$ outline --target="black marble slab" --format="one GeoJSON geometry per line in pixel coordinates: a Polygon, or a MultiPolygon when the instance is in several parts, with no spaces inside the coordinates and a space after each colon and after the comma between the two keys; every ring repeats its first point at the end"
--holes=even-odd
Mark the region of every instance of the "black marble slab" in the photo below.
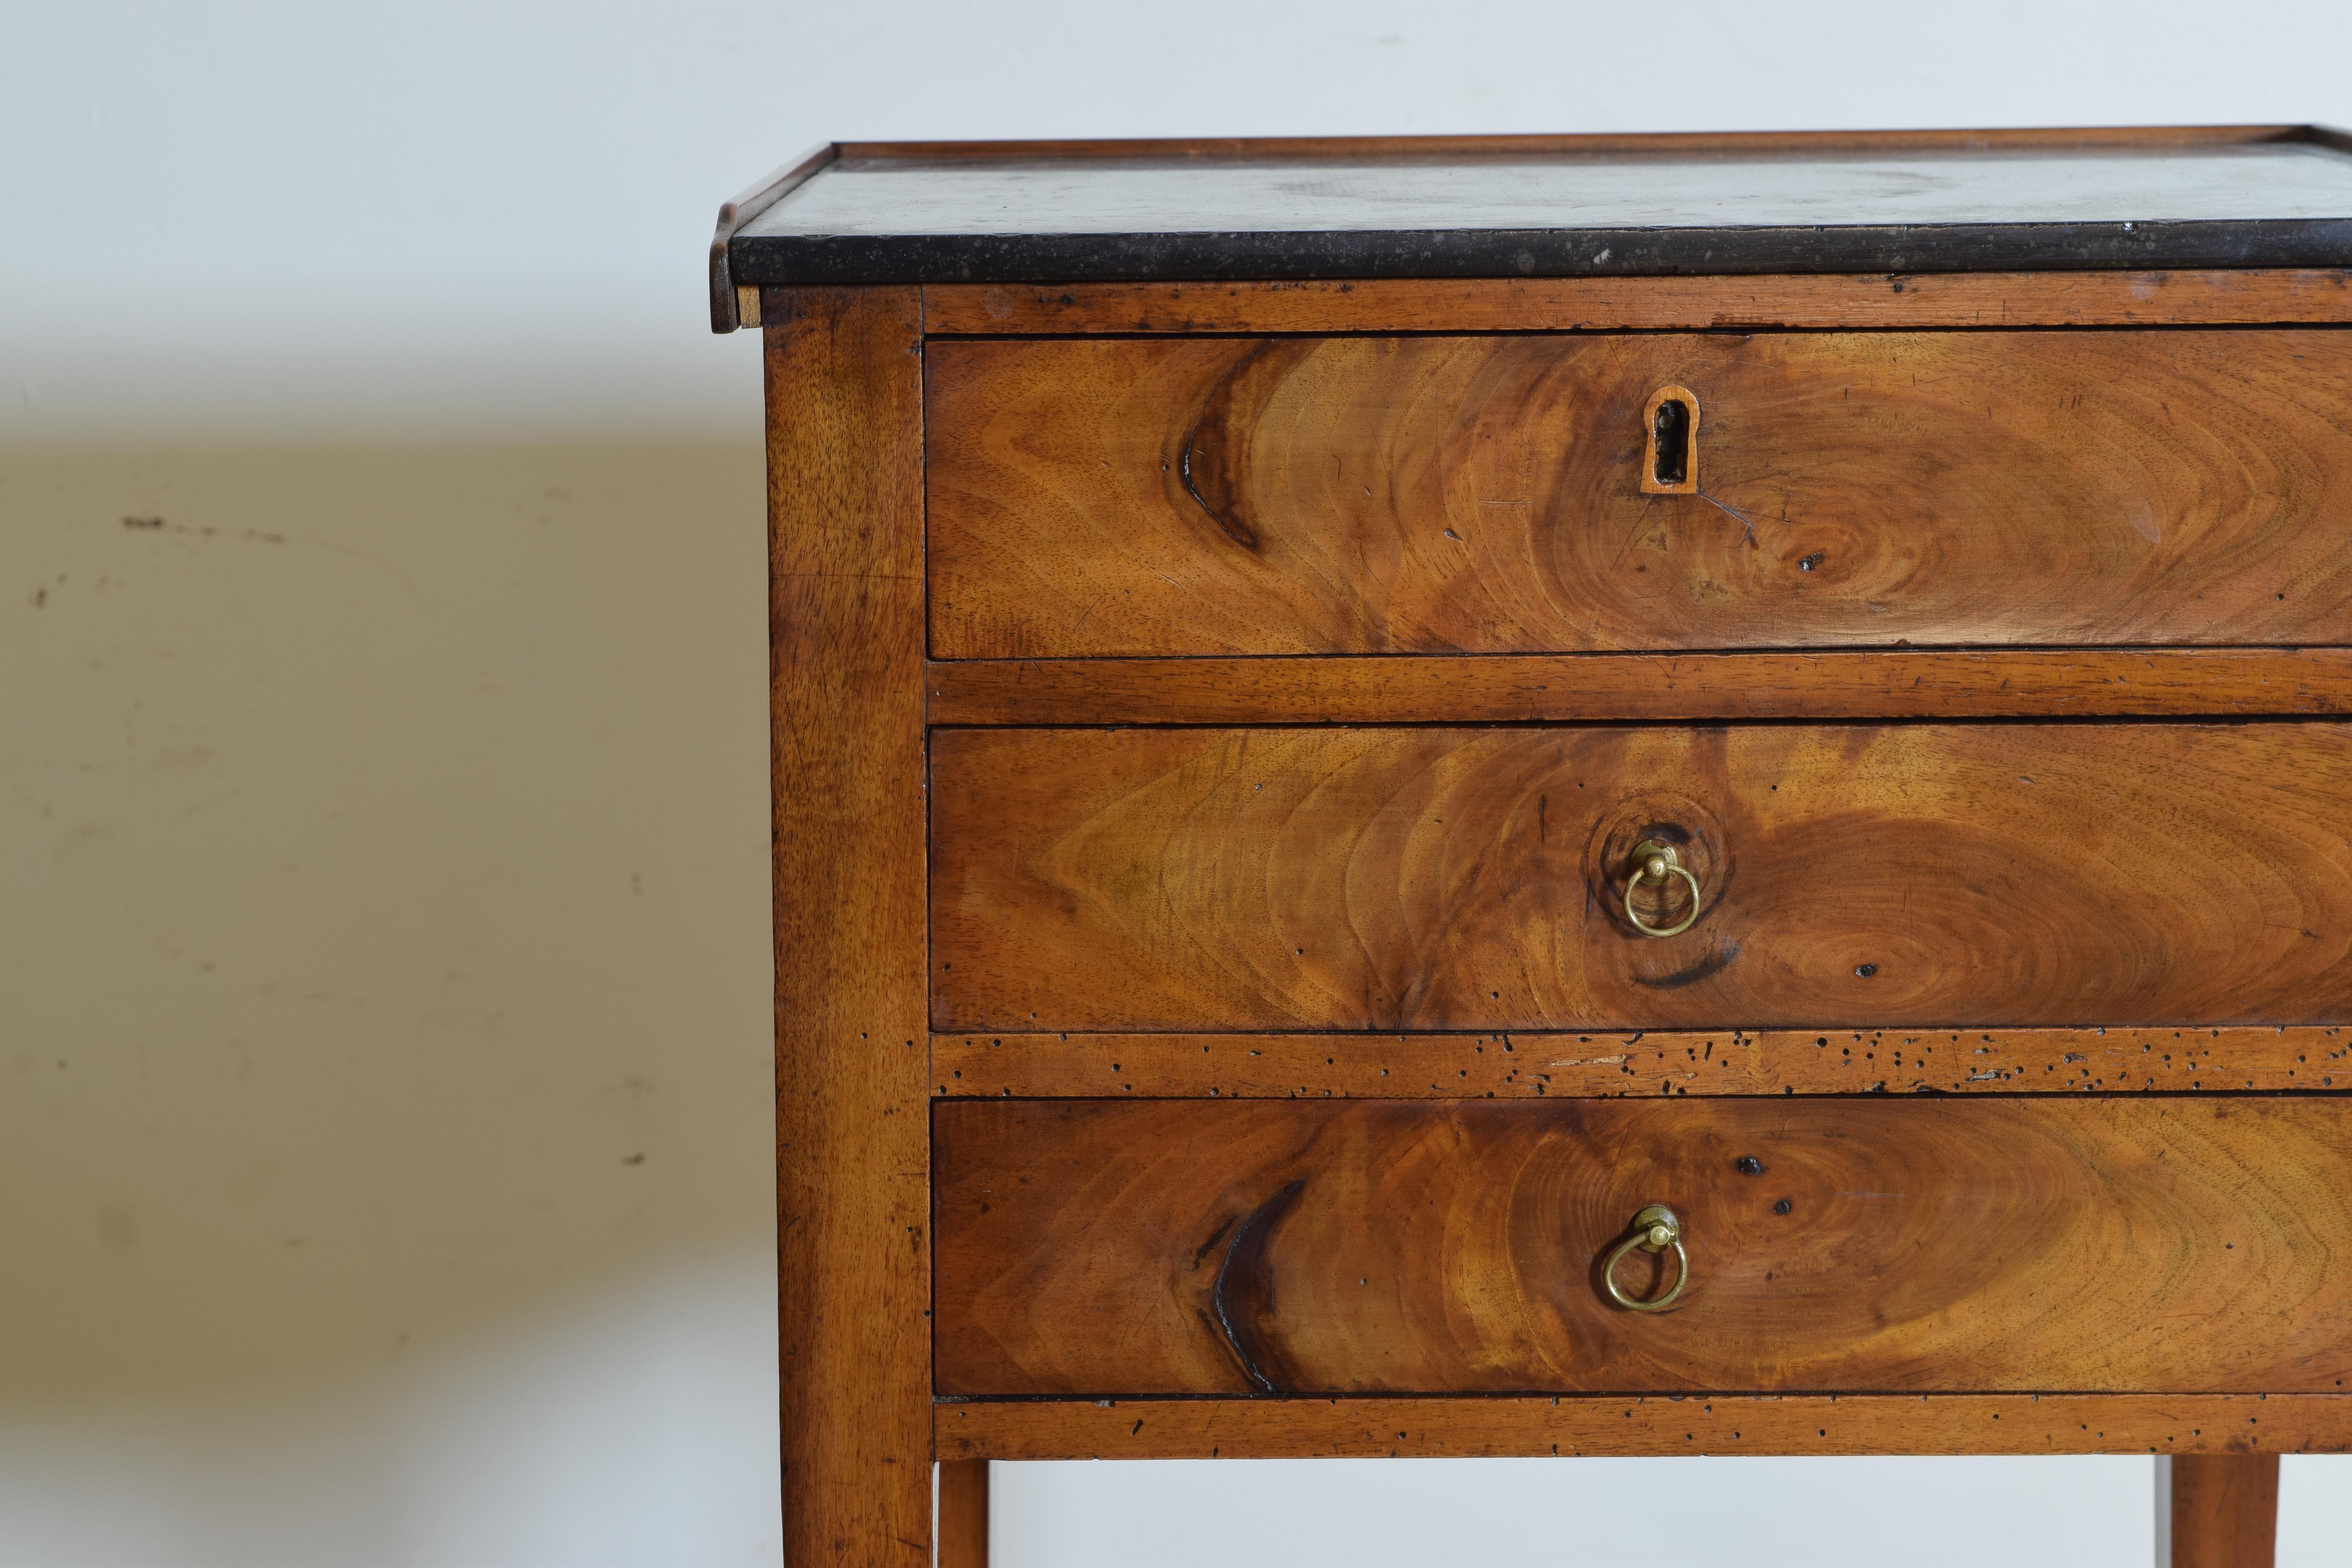
{"type": "Polygon", "coordinates": [[[869,155],[849,148],[732,234],[727,255],[735,283],[1189,280],[2352,266],[2352,156],[2336,135],[2294,129],[2270,139],[2153,145],[1740,149],[1736,139],[1711,138],[1705,150],[1417,153],[1406,141],[1378,155],[1116,155],[1095,147],[1062,156],[1031,146],[1005,155],[869,155]]]}

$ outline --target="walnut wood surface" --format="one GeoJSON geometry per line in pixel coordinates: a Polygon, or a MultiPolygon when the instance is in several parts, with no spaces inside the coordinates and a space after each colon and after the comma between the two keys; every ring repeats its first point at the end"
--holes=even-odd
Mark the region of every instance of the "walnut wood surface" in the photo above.
{"type": "Polygon", "coordinates": [[[923,293],[926,331],[937,335],[1537,331],[1619,330],[1841,329],[2312,324],[2352,321],[2352,273],[2332,268],[2173,272],[1958,273],[1254,282],[926,285],[923,293]]]}
{"type": "Polygon", "coordinates": [[[940,1454],[1009,1459],[1740,1455],[2206,1453],[2352,1451],[2352,1394],[2270,1395],[2083,1394],[1639,1397],[1512,1397],[942,1402],[935,1409],[940,1454]]]}
{"type": "MultiPolygon", "coordinates": [[[[1474,1102],[938,1101],[934,1106],[937,1388],[958,1395],[1624,1392],[2336,1392],[2352,1372],[2352,1275],[2334,1264],[2352,1244],[2352,1105],[2333,1097],[2019,1099],[1474,1102]],[[1648,1316],[1609,1306],[1597,1279],[1600,1260],[1646,1203],[1666,1203],[1683,1218],[1693,1280],[1673,1310],[1648,1316]]],[[[1625,1289],[1655,1296],[1672,1267],[1640,1255],[1618,1267],[1625,1289]]]]}
{"type": "Polygon", "coordinates": [[[929,721],[940,725],[1360,724],[1769,719],[2322,715],[2352,712],[2352,648],[2014,649],[1986,651],[1323,658],[1229,658],[936,661],[929,667],[929,721]]]}
{"type": "Polygon", "coordinates": [[[941,342],[931,347],[927,393],[931,648],[942,658],[1204,654],[1622,651],[1917,645],[2336,644],[2352,632],[2352,336],[2324,329],[2202,331],[941,342]],[[1691,388],[1706,412],[1697,448],[1703,494],[1641,494],[1642,407],[1668,383],[1691,388]]]}
{"type": "Polygon", "coordinates": [[[2170,1459],[2170,1568],[2272,1568],[2274,1563],[2279,1471],[2277,1453],[2249,1455],[2180,1455],[2170,1459]]]}
{"type": "MultiPolygon", "coordinates": [[[[933,731],[932,1012],[938,1032],[1189,1029],[1548,1030],[2081,1026],[2333,1025],[2352,1012],[2352,726],[2322,721],[2210,724],[1740,725],[1711,729],[941,730],[933,731]],[[1627,925],[1622,904],[1633,845],[1653,834],[1673,841],[1706,891],[1700,920],[1680,937],[1652,941],[1627,925]]],[[[1659,921],[1680,911],[1645,893],[1636,905],[1659,921]]]]}
{"type": "Polygon", "coordinates": [[[912,289],[771,291],[765,332],[770,477],[782,1498],[785,1554],[791,1563],[928,1565],[932,1510],[929,1409],[927,1141],[919,1102],[924,1094],[924,784],[919,317],[912,289]]]}
{"type": "Polygon", "coordinates": [[[1104,1034],[935,1037],[931,1042],[932,1091],[939,1098],[1494,1099],[1762,1094],[2140,1092],[2352,1090],[2352,1028],[2252,1028],[1629,1032],[1622,1035],[1104,1034]]]}
{"type": "Polygon", "coordinates": [[[947,1459],[939,1466],[937,1524],[938,1548],[935,1568],[987,1568],[989,1558],[989,1472],[986,1459],[947,1459]]]}

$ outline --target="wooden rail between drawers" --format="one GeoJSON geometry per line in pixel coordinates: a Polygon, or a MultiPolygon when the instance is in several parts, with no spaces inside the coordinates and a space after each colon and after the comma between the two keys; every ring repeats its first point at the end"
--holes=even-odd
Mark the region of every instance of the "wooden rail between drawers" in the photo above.
{"type": "Polygon", "coordinates": [[[1767,653],[1226,658],[933,661],[928,668],[929,719],[933,725],[1350,724],[1696,721],[1748,719],[1872,719],[2321,715],[2352,712],[2352,647],[1767,653]]]}
{"type": "Polygon", "coordinates": [[[1486,1397],[941,1402],[933,1407],[937,1450],[941,1460],[988,1459],[1612,1456],[1714,1455],[2343,1453],[2352,1449],[2352,1394],[2103,1395],[2100,1394],[1612,1397],[1486,1397]]]}
{"type": "Polygon", "coordinates": [[[2352,321],[2352,271],[2315,268],[2186,272],[1972,273],[1221,283],[991,284],[933,285],[923,288],[924,331],[930,335],[1410,331],[1918,328],[2309,324],[2352,321]]]}
{"type": "Polygon", "coordinates": [[[1685,1095],[2267,1091],[2352,1092],[2352,1029],[2334,1027],[2176,1029],[1717,1030],[1591,1034],[1108,1034],[933,1036],[930,1044],[934,1098],[1528,1099],[1685,1095]]]}

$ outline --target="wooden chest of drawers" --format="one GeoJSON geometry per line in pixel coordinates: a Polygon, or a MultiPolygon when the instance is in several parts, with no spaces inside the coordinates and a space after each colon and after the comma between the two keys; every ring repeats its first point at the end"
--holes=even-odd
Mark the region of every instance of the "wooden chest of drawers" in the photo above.
{"type": "Polygon", "coordinates": [[[2170,1462],[2177,1563],[2266,1563],[2277,1454],[2352,1443],[2352,154],[2333,132],[2188,132],[830,148],[723,211],[712,262],[714,324],[764,327],[770,425],[786,1552],[793,1562],[920,1563],[955,1563],[980,1562],[990,1458],[2149,1452],[2170,1462]]]}

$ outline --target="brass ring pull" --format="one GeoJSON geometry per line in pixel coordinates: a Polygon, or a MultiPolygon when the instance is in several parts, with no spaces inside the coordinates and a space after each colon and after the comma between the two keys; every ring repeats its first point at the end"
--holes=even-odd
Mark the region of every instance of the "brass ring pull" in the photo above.
{"type": "Polygon", "coordinates": [[[1634,868],[1627,883],[1624,902],[1625,917],[1639,931],[1651,938],[1668,938],[1681,933],[1693,924],[1700,913],[1702,892],[1698,880],[1689,869],[1681,865],[1675,848],[1660,841],[1645,839],[1633,849],[1634,868]],[[1690,893],[1690,908],[1677,922],[1664,928],[1648,924],[1633,910],[1634,891],[1646,881],[1665,885],[1671,876],[1678,876],[1687,884],[1690,893]]]}
{"type": "Polygon", "coordinates": [[[1655,1312],[1665,1310],[1679,1297],[1689,1279],[1690,1265],[1682,1239],[1682,1228],[1678,1217],[1664,1205],[1644,1206],[1634,1217],[1631,1233],[1612,1249],[1603,1266],[1601,1278],[1611,1298],[1620,1306],[1634,1311],[1655,1312]],[[1672,1289],[1654,1300],[1644,1301],[1627,1297],[1618,1287],[1613,1272],[1620,1260],[1635,1247],[1655,1255],[1672,1246],[1677,1263],[1677,1276],[1672,1289]]]}

